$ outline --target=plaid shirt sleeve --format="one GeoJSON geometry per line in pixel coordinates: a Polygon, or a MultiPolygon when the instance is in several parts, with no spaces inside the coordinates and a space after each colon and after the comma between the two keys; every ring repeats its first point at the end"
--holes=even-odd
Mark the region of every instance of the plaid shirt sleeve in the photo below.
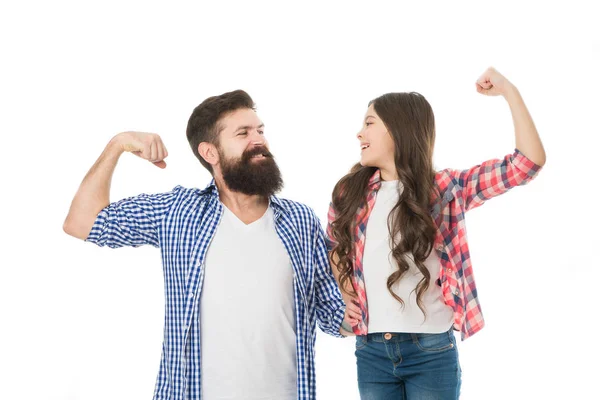
{"type": "Polygon", "coordinates": [[[497,196],[506,192],[513,187],[526,184],[532,180],[542,168],[529,159],[521,152],[515,148],[515,152],[506,156],[502,160],[498,159],[490,160],[467,170],[458,171],[456,170],[449,170],[454,179],[458,182],[464,205],[464,211],[474,209],[493,197],[497,196]]]}
{"type": "Polygon", "coordinates": [[[163,218],[168,212],[179,187],[170,192],[157,194],[143,194],[133,197],[126,198],[110,204],[100,211],[86,240],[99,246],[107,246],[111,248],[116,248],[126,246],[136,247],[147,244],[159,248],[159,227],[163,218]]]}
{"type": "Polygon", "coordinates": [[[343,301],[329,261],[325,235],[317,217],[313,214],[315,222],[315,280],[316,304],[317,321],[321,329],[326,333],[336,337],[344,337],[339,332],[345,313],[345,305],[343,301]]]}

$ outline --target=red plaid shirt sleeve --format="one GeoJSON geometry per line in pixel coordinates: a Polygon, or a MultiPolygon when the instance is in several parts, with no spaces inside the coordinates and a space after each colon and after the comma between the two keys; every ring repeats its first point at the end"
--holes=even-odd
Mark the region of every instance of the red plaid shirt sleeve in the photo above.
{"type": "Polygon", "coordinates": [[[513,187],[526,184],[534,178],[542,168],[529,159],[521,152],[515,148],[515,152],[506,156],[502,159],[493,159],[466,170],[449,170],[450,174],[455,178],[459,185],[459,189],[463,202],[464,211],[474,209],[493,197],[497,196],[506,192],[513,187]]]}

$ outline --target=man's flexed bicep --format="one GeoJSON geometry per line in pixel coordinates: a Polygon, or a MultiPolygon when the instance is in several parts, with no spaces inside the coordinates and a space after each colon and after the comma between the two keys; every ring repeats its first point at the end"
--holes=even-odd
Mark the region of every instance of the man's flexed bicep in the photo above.
{"type": "Polygon", "coordinates": [[[179,186],[170,192],[150,195],[144,194],[124,199],[110,204],[99,213],[91,229],[86,241],[102,246],[107,246],[113,248],[128,246],[136,247],[147,244],[159,248],[159,231],[163,220],[168,213],[177,195],[179,186]]]}
{"type": "Polygon", "coordinates": [[[114,170],[121,155],[125,152],[130,152],[141,158],[149,161],[161,168],[165,168],[166,164],[163,160],[167,157],[168,153],[160,137],[154,134],[139,132],[123,132],[112,138],[98,159],[86,175],[75,195],[64,223],[63,228],[66,233],[80,239],[86,239],[90,234],[93,225],[102,210],[109,206],[110,188],[114,170]]]}

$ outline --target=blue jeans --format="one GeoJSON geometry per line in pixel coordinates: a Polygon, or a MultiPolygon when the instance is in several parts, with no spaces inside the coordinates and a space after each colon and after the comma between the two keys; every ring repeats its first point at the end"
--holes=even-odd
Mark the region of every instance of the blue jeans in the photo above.
{"type": "Polygon", "coordinates": [[[412,333],[374,333],[356,337],[357,376],[361,400],[452,400],[460,398],[461,373],[455,339],[452,330],[438,334],[412,333]]]}

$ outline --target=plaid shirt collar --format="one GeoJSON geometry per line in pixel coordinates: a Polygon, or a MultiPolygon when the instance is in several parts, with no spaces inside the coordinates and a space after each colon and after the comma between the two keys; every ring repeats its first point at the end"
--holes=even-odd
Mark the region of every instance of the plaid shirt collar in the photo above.
{"type": "MultiPolygon", "coordinates": [[[[269,197],[269,206],[273,205],[277,214],[278,211],[284,211],[288,216],[291,212],[288,206],[281,199],[274,195],[269,197]]],[[[207,186],[203,189],[199,191],[199,195],[205,195],[214,196],[219,200],[219,191],[214,178],[213,178],[207,186]]]]}

